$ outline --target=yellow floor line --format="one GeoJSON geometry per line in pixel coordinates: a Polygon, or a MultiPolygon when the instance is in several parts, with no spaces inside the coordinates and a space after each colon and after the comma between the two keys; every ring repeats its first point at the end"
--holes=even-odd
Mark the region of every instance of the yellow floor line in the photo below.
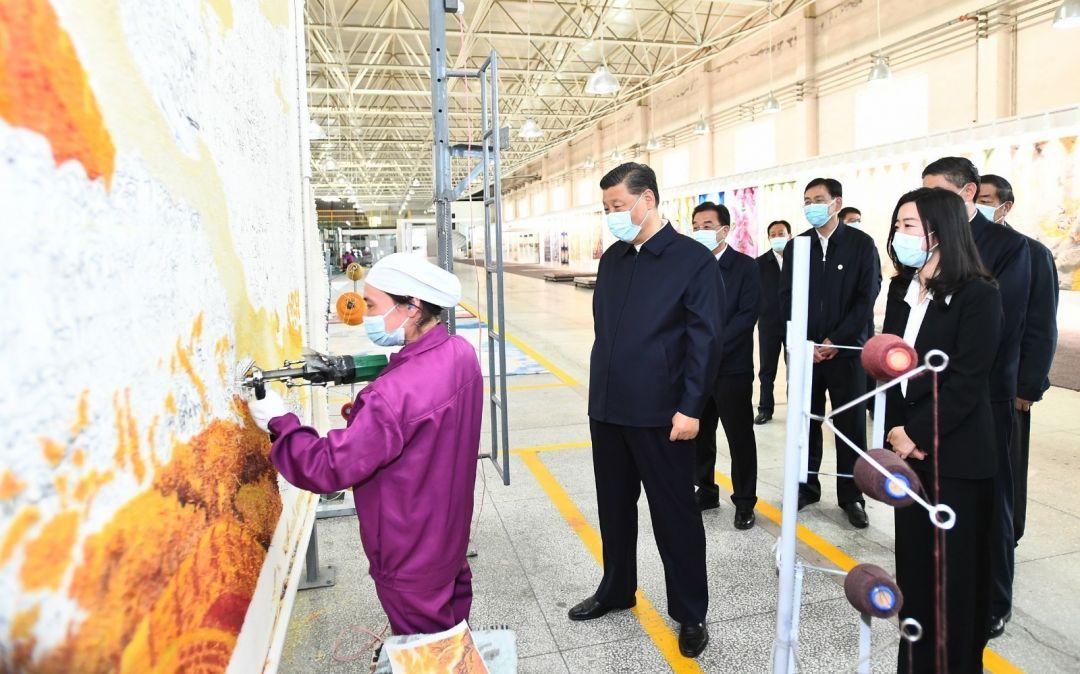
{"type": "Polygon", "coordinates": [[[591,448],[591,442],[575,442],[559,443],[543,445],[539,445],[522,448],[511,449],[512,454],[534,453],[548,451],[587,448],[591,448]]]}
{"type": "MultiPolygon", "coordinates": [[[[569,386],[569,384],[562,382],[549,382],[549,383],[517,385],[507,385],[507,391],[511,392],[547,389],[562,388],[569,386]]],[[[486,391],[489,387],[485,386],[486,391]]]]}
{"type": "MultiPolygon", "coordinates": [[[[523,461],[560,513],[586,546],[598,564],[602,566],[602,547],[599,533],[590,525],[569,496],[539,458],[536,451],[518,450],[523,461]]],[[[703,672],[695,660],[683,657],[679,651],[677,637],[642,591],[638,589],[636,595],[637,604],[632,610],[643,628],[676,674],[697,674],[703,672]]]]}
{"type": "MultiPolygon", "coordinates": [[[[544,367],[552,374],[558,378],[567,386],[575,386],[580,385],[576,380],[539,353],[510,334],[508,333],[504,335],[507,340],[531,358],[544,367]]],[[[475,316],[482,322],[486,322],[487,318],[478,309],[464,302],[459,302],[460,305],[475,316]]]]}

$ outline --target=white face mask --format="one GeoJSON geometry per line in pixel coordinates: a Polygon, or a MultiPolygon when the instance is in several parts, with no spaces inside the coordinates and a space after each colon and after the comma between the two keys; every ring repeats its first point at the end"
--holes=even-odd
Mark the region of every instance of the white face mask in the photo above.
{"type": "Polygon", "coordinates": [[[606,215],[606,221],[609,229],[616,238],[627,243],[632,243],[637,237],[640,232],[645,219],[648,215],[648,210],[641,223],[637,224],[633,223],[631,216],[631,212],[637,205],[645,193],[642,192],[632,206],[626,211],[611,212],[606,215]]]}
{"type": "Polygon", "coordinates": [[[718,232],[714,230],[703,229],[692,232],[692,237],[711,251],[719,245],[718,237],[717,239],[718,232]]]}
{"type": "Polygon", "coordinates": [[[394,305],[387,312],[380,316],[372,316],[365,318],[364,325],[367,335],[375,345],[386,347],[405,345],[405,332],[404,328],[409,318],[407,317],[398,328],[391,332],[387,332],[385,326],[385,320],[388,315],[396,309],[398,305],[394,305]]]}

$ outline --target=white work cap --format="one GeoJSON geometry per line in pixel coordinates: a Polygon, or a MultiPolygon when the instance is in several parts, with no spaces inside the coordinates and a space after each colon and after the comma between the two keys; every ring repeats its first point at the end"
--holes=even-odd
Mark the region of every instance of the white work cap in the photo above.
{"type": "Polygon", "coordinates": [[[461,298],[461,283],[455,275],[415,255],[406,253],[394,253],[379,260],[372,268],[365,278],[365,285],[370,285],[388,294],[412,297],[446,308],[455,306],[461,298]]]}

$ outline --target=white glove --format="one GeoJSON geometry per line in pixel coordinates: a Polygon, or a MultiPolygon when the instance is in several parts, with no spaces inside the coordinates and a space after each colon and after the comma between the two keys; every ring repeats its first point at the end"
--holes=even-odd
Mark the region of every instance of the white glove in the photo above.
{"type": "Polygon", "coordinates": [[[271,419],[281,416],[289,412],[285,405],[281,396],[273,389],[267,387],[264,399],[254,399],[249,401],[249,410],[253,419],[258,427],[264,431],[269,432],[268,425],[271,419]]]}

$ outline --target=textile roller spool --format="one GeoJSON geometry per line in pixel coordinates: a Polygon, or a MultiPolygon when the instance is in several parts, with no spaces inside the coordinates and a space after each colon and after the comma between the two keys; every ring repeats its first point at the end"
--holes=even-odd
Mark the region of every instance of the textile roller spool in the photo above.
{"type": "Polygon", "coordinates": [[[859,612],[883,619],[890,618],[898,613],[903,603],[902,593],[893,578],[883,568],[870,564],[859,564],[850,570],[845,579],[844,586],[845,594],[850,604],[859,612]]]}
{"type": "Polygon", "coordinates": [[[861,357],[862,366],[871,377],[878,381],[889,381],[915,368],[918,364],[918,356],[914,348],[897,335],[887,334],[880,334],[869,339],[862,350],[861,357]]]}
{"type": "Polygon", "coordinates": [[[341,294],[336,302],[335,309],[341,321],[347,325],[353,326],[362,324],[366,309],[363,297],[358,293],[350,291],[341,294]]]}
{"type": "Polygon", "coordinates": [[[284,380],[287,386],[317,385],[321,386],[347,384],[372,380],[379,375],[389,362],[385,354],[357,355],[332,355],[312,352],[304,354],[301,360],[285,362],[282,369],[264,371],[253,365],[247,367],[241,380],[242,385],[253,389],[258,399],[265,395],[265,381],[284,380]]]}
{"type": "Polygon", "coordinates": [[[919,478],[910,466],[892,451],[880,448],[870,449],[867,454],[890,473],[892,477],[885,476],[863,457],[858,457],[853,471],[855,484],[864,494],[874,499],[898,508],[913,504],[913,499],[905,492],[900,483],[914,492],[919,492],[922,487],[919,478]]]}

